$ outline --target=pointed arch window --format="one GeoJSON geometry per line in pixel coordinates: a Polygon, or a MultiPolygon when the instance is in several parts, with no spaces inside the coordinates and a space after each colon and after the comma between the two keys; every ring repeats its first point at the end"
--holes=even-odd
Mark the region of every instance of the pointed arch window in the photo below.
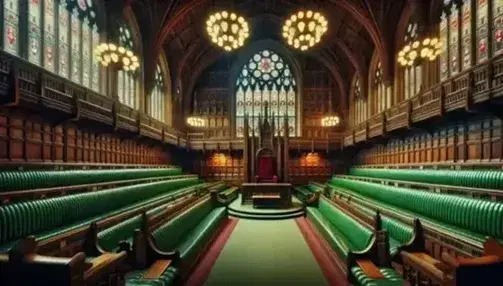
{"type": "Polygon", "coordinates": [[[374,76],[374,81],[373,86],[374,96],[375,112],[376,114],[382,112],[387,108],[389,107],[389,103],[386,101],[390,100],[387,95],[386,89],[385,85],[383,81],[383,72],[381,66],[381,62],[379,61],[376,68],[374,76]]]}
{"type": "MultiPolygon", "coordinates": [[[[420,64],[416,66],[408,66],[404,67],[403,84],[403,89],[404,99],[408,99],[414,96],[419,92],[421,88],[422,72],[422,67],[420,64]]],[[[418,22],[412,20],[408,23],[406,33],[404,39],[404,43],[411,43],[418,40],[418,22]]]]}
{"type": "Polygon", "coordinates": [[[264,110],[266,101],[269,109],[269,115],[274,115],[276,130],[276,135],[283,135],[283,122],[285,114],[288,120],[289,136],[293,137],[297,136],[297,85],[290,66],[276,53],[267,49],[254,54],[242,68],[239,74],[236,84],[236,134],[239,138],[243,136],[244,117],[246,113],[249,117],[250,133],[251,135],[254,129],[256,135],[258,131],[258,121],[259,115],[264,115],[264,110]]]}
{"type": "Polygon", "coordinates": [[[150,101],[150,115],[154,118],[160,121],[165,122],[165,89],[162,71],[160,66],[161,65],[157,64],[155,76],[155,85],[151,94],[150,101]]]}
{"type": "MultiPolygon", "coordinates": [[[[120,102],[132,108],[137,109],[138,107],[138,82],[134,73],[135,72],[120,70],[117,75],[117,88],[118,98],[120,102]]],[[[126,25],[121,25],[119,29],[119,41],[122,46],[130,50],[134,50],[134,44],[131,31],[126,25]]]]}
{"type": "Polygon", "coordinates": [[[99,65],[93,60],[92,51],[99,43],[99,35],[96,20],[96,8],[92,0],[26,0],[28,5],[24,5],[21,0],[5,0],[3,7],[4,16],[3,23],[3,50],[14,55],[26,57],[32,63],[43,67],[48,70],[98,92],[100,91],[99,65]],[[26,27],[20,26],[20,19],[24,14],[28,18],[26,27]],[[20,45],[20,40],[26,37],[28,41],[26,45],[20,45]]]}
{"type": "Polygon", "coordinates": [[[353,96],[354,100],[354,111],[353,109],[354,114],[353,121],[354,121],[354,125],[357,125],[367,120],[367,103],[361,92],[360,82],[358,77],[357,76],[354,82],[353,92],[354,92],[353,96]]]}

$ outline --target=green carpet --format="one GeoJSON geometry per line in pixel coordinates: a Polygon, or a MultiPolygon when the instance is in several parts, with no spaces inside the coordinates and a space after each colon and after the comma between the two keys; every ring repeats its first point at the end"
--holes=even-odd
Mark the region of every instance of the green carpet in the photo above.
{"type": "Polygon", "coordinates": [[[213,267],[205,284],[206,286],[221,285],[308,285],[312,286],[321,285],[329,285],[294,220],[268,221],[240,220],[213,267]]]}

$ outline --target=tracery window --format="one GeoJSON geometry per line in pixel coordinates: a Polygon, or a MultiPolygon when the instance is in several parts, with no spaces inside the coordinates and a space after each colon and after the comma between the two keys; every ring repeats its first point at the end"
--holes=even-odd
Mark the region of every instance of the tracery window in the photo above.
{"type": "Polygon", "coordinates": [[[6,52],[20,56],[26,56],[29,61],[59,75],[99,92],[100,88],[99,74],[100,70],[98,63],[92,58],[92,52],[99,43],[99,36],[96,21],[96,11],[92,0],[27,0],[27,6],[19,0],[5,0],[3,5],[4,15],[3,23],[4,29],[3,48],[6,52]],[[21,51],[20,40],[25,38],[29,39],[25,51],[21,51]],[[27,27],[20,25],[20,19],[23,15],[27,15],[27,27]]]}
{"type": "Polygon", "coordinates": [[[354,92],[353,97],[355,102],[354,103],[354,125],[357,125],[367,120],[367,103],[362,94],[361,93],[361,89],[360,85],[359,78],[356,78],[354,85],[354,92]]]}
{"type": "MultiPolygon", "coordinates": [[[[404,68],[404,80],[403,84],[404,88],[403,92],[405,100],[414,96],[419,92],[421,87],[422,73],[422,68],[421,64],[416,66],[408,66],[404,68]]],[[[404,43],[411,43],[417,40],[418,36],[418,24],[415,20],[408,23],[406,33],[404,39],[404,43]]]]}
{"type": "Polygon", "coordinates": [[[374,90],[374,101],[375,107],[374,109],[376,114],[381,112],[385,110],[390,105],[387,102],[389,99],[387,95],[386,88],[383,81],[383,72],[381,66],[381,62],[379,61],[376,68],[374,76],[373,88],[374,90]]]}
{"type": "Polygon", "coordinates": [[[452,0],[444,0],[444,6],[440,24],[440,38],[445,47],[440,57],[440,74],[441,80],[445,80],[450,76],[457,74],[460,70],[466,70],[474,63],[484,62],[492,56],[500,54],[503,50],[503,1],[499,0],[490,1],[486,0],[464,0],[460,2],[452,0]],[[489,46],[490,41],[489,37],[492,37],[492,55],[489,46]],[[473,37],[475,39],[474,52],[471,51],[473,37]],[[462,41],[461,51],[458,46],[459,41],[462,41]],[[492,35],[488,34],[492,29],[492,35]],[[471,58],[473,53],[475,58],[471,58]]]}
{"type": "Polygon", "coordinates": [[[470,68],[471,64],[471,6],[471,0],[463,0],[462,7],[462,23],[461,21],[462,35],[461,33],[462,42],[461,49],[462,47],[461,55],[462,53],[461,64],[461,69],[464,70],[470,68]]]}
{"type": "Polygon", "coordinates": [[[165,89],[162,71],[159,63],[156,68],[155,79],[155,85],[151,94],[150,101],[150,115],[154,118],[163,122],[165,121],[165,89]]]}
{"type": "MultiPolygon", "coordinates": [[[[117,77],[117,89],[119,101],[124,104],[135,109],[139,108],[138,107],[138,83],[134,72],[119,70],[117,77]]],[[[119,29],[119,41],[122,46],[130,50],[134,50],[134,44],[131,31],[126,25],[121,25],[119,29]]]]}
{"type": "Polygon", "coordinates": [[[288,119],[289,136],[293,137],[297,136],[297,91],[296,82],[290,67],[279,55],[272,51],[268,50],[264,50],[253,55],[241,70],[236,83],[236,134],[239,138],[243,136],[244,117],[246,113],[249,118],[250,136],[254,130],[256,136],[258,131],[258,121],[259,115],[264,115],[264,109],[266,101],[267,103],[270,116],[274,115],[276,130],[276,136],[283,134],[284,116],[286,115],[288,119]]]}
{"type": "MultiPolygon", "coordinates": [[[[448,78],[449,74],[449,66],[448,47],[447,42],[448,44],[448,26],[449,22],[448,15],[446,12],[445,8],[442,14],[440,24],[439,26],[440,40],[443,44],[444,42],[444,47],[441,54],[440,55],[439,59],[440,63],[439,65],[440,71],[440,76],[441,80],[444,80],[448,78]]],[[[444,6],[449,4],[444,2],[444,6]]]]}

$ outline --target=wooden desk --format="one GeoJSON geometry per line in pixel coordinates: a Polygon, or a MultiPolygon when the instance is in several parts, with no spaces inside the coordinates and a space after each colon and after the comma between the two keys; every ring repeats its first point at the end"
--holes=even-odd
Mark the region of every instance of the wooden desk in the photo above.
{"type": "Polygon", "coordinates": [[[276,207],[281,204],[281,196],[278,194],[271,194],[269,195],[252,195],[253,206],[258,208],[263,207],[276,207]]]}
{"type": "Polygon", "coordinates": [[[241,185],[242,200],[242,204],[249,204],[253,203],[253,196],[267,196],[279,196],[278,202],[278,207],[286,207],[290,206],[292,201],[291,194],[291,189],[292,185],[288,183],[245,183],[241,185]]]}

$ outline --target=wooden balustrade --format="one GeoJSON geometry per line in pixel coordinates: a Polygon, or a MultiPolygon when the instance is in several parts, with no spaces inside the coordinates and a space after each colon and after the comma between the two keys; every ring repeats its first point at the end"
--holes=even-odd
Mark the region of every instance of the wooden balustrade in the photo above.
{"type": "MultiPolygon", "coordinates": [[[[348,134],[353,134],[353,141],[349,138],[344,140],[346,146],[350,146],[359,142],[364,141],[368,138],[374,138],[403,127],[408,127],[407,123],[413,125],[419,122],[443,115],[456,110],[472,110],[474,104],[486,103],[491,100],[499,98],[503,95],[503,55],[498,55],[491,61],[477,65],[472,69],[463,73],[458,74],[447,80],[419,93],[415,96],[386,110],[382,113],[373,116],[365,122],[355,126],[349,130],[348,134]]],[[[481,111],[485,111],[485,106],[476,110],[481,111]]]]}

